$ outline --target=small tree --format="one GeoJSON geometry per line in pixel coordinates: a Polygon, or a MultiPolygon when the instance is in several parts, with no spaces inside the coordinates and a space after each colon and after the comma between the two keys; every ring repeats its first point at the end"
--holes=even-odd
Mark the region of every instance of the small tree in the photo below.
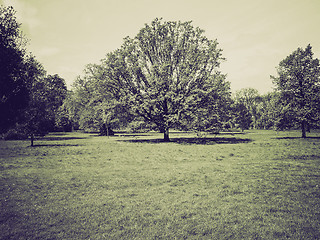
{"type": "MultiPolygon", "coordinates": [[[[248,111],[249,115],[251,115],[251,123],[253,128],[257,128],[257,122],[259,117],[258,115],[257,108],[262,99],[257,89],[251,88],[244,88],[242,89],[241,89],[235,93],[235,100],[236,104],[243,105],[248,111]]],[[[242,111],[244,110],[243,108],[242,111]]]]}
{"type": "Polygon", "coordinates": [[[247,129],[249,129],[252,122],[252,116],[249,111],[245,105],[246,104],[239,102],[241,103],[235,103],[234,105],[235,123],[238,124],[242,132],[247,129]]]}
{"type": "Polygon", "coordinates": [[[279,129],[281,128],[281,124],[279,124],[279,120],[281,121],[279,117],[281,113],[282,112],[283,112],[280,99],[279,98],[279,94],[275,92],[271,92],[260,96],[261,97],[259,103],[257,106],[257,117],[258,115],[256,127],[260,129],[270,129],[272,128],[279,129]]]}
{"type": "Polygon", "coordinates": [[[318,59],[313,59],[312,48],[310,44],[305,49],[299,48],[283,60],[281,61],[277,70],[279,76],[275,77],[271,76],[278,92],[280,93],[280,97],[285,110],[285,116],[291,116],[288,118],[281,118],[286,121],[280,121],[282,127],[295,123],[300,124],[303,139],[306,137],[306,131],[307,127],[320,120],[320,68],[318,59]]]}

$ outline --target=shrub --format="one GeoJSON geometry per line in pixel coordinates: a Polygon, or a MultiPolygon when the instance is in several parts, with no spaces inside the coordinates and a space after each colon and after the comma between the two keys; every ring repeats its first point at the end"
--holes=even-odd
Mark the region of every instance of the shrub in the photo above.
{"type": "Polygon", "coordinates": [[[5,139],[3,140],[24,140],[28,138],[28,136],[24,131],[20,131],[22,130],[18,128],[16,129],[11,129],[6,133],[5,133],[3,138],[5,139]]]}

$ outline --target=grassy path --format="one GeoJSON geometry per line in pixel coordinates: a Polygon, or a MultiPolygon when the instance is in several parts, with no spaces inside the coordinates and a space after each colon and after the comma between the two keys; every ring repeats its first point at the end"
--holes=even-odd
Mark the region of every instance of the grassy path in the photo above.
{"type": "Polygon", "coordinates": [[[320,134],[312,133],[308,139],[299,139],[300,132],[251,131],[245,134],[209,136],[205,139],[200,140],[189,134],[183,133],[170,134],[174,142],[166,143],[156,140],[163,136],[155,133],[130,136],[102,137],[82,133],[52,134],[35,142],[37,146],[32,148],[27,141],[0,141],[0,239],[288,239],[320,239],[320,147],[320,134]]]}

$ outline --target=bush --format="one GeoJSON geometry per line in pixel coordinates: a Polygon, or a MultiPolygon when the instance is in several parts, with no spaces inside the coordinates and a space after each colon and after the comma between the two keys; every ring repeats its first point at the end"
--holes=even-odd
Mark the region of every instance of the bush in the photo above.
{"type": "Polygon", "coordinates": [[[24,140],[28,138],[28,136],[24,131],[20,131],[22,130],[18,128],[16,129],[11,129],[6,133],[4,135],[4,140],[24,140]]]}

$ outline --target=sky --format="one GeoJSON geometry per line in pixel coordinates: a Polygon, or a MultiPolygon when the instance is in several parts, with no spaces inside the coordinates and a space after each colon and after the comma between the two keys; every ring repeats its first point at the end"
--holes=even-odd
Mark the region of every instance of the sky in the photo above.
{"type": "Polygon", "coordinates": [[[223,49],[223,55],[227,60],[221,64],[220,70],[227,75],[227,79],[231,84],[231,90],[234,92],[243,88],[255,88],[262,94],[272,91],[273,86],[270,75],[276,75],[276,68],[283,59],[299,47],[304,48],[309,44],[311,44],[315,58],[320,58],[320,0],[160,0],[26,0],[0,0],[0,4],[14,7],[18,21],[22,24],[22,31],[29,40],[28,49],[44,67],[49,74],[57,74],[65,79],[69,88],[78,75],[82,75],[86,65],[92,63],[98,63],[107,53],[117,49],[121,46],[126,36],[134,37],[145,24],[150,24],[154,18],[161,18],[165,21],[192,21],[193,26],[203,29],[207,38],[218,41],[219,47],[223,49]]]}

